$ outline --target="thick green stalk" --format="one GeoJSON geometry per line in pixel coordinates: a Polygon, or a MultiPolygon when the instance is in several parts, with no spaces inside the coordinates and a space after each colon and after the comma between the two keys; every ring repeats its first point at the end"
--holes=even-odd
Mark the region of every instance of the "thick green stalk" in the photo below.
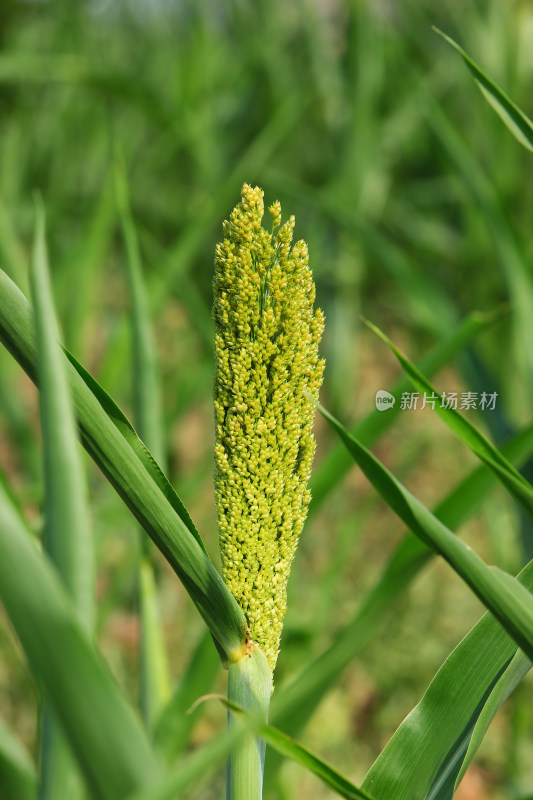
{"type": "MultiPolygon", "coordinates": [[[[251,650],[238,661],[229,665],[228,690],[228,699],[244,708],[263,722],[267,721],[270,699],[272,691],[272,674],[265,656],[257,646],[252,646],[251,650]]],[[[226,800],[261,800],[262,796],[265,747],[265,742],[248,729],[238,740],[228,759],[227,770],[226,800]]],[[[231,732],[236,726],[246,726],[241,720],[229,714],[228,719],[228,727],[231,732]]]]}

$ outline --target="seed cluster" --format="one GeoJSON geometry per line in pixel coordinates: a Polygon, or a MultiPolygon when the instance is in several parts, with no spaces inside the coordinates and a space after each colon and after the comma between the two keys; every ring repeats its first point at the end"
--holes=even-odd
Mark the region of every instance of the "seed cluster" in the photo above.
{"type": "Polygon", "coordinates": [[[307,487],[315,446],[313,427],[314,407],[306,392],[317,399],[325,363],[317,355],[324,324],[321,310],[314,311],[315,288],[309,267],[307,245],[301,240],[291,248],[294,225],[294,216],[281,227],[281,207],[278,201],[268,208],[273,218],[271,233],[261,226],[264,210],[262,190],[243,185],[240,201],[224,224],[224,241],[217,245],[215,262],[214,305],[216,364],[215,395],[215,484],[223,574],[226,582],[245,613],[253,640],[262,648],[273,671],[276,662],[286,604],[286,593],[290,567],[311,499],[307,487]]]}

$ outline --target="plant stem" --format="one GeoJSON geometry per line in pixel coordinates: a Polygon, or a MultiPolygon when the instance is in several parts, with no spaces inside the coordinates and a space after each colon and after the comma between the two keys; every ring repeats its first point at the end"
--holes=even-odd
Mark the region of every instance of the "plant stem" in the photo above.
{"type": "MultiPolygon", "coordinates": [[[[253,646],[239,661],[230,664],[228,682],[228,699],[238,704],[266,723],[272,689],[272,674],[262,651],[257,646],[253,646]]],[[[247,731],[239,739],[228,760],[227,767],[226,800],[261,800],[262,796],[265,743],[251,731],[247,731]]],[[[230,731],[236,726],[245,724],[240,720],[235,718],[228,712],[228,727],[230,731]]]]}

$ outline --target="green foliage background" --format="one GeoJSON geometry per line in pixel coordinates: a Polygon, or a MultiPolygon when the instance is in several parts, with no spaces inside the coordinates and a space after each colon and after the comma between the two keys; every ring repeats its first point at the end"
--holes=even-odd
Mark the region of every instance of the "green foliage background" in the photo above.
{"type": "MultiPolygon", "coordinates": [[[[361,313],[379,325],[415,360],[454,331],[465,314],[508,304],[507,313],[432,381],[443,391],[498,391],[496,411],[468,416],[500,442],[529,419],[533,378],[532,191],[530,155],[518,146],[476,90],[462,62],[430,28],[435,24],[460,42],[525,111],[531,113],[533,8],[530,2],[351,2],[344,0],[152,2],[3,1],[0,15],[0,265],[25,289],[33,228],[33,191],[40,190],[46,207],[52,279],[65,343],[130,415],[133,407],[128,315],[129,295],[113,185],[113,152],[118,147],[126,167],[160,364],[168,471],[215,560],[217,548],[212,478],[212,324],[210,315],[214,244],[244,181],[263,186],[268,202],[279,198],[285,215],[296,214],[296,235],[308,241],[319,303],[326,313],[324,405],[347,423],[371,411],[376,390],[388,387],[401,373],[392,355],[360,322],[361,313]]],[[[445,564],[434,562],[412,585],[338,684],[327,695],[301,738],[358,784],[403,716],[411,709],[448,653],[479,617],[483,608],[445,564]]],[[[403,529],[354,468],[308,521],[291,577],[289,607],[276,685],[333,640],[380,573],[403,529]]],[[[100,474],[86,462],[98,565],[98,640],[111,667],[132,698],[138,695],[137,677],[136,524],[100,474]]],[[[426,505],[433,507],[475,462],[428,411],[402,411],[375,449],[379,456],[426,505]]],[[[0,353],[0,463],[38,531],[42,489],[36,392],[4,351],[0,353]]],[[[524,797],[533,790],[530,687],[527,679],[496,719],[459,798],[524,797]]],[[[486,501],[464,534],[488,562],[516,571],[533,556],[533,530],[501,488],[486,501]]],[[[0,631],[0,715],[32,750],[38,696],[9,625],[2,616],[0,631]]],[[[203,625],[169,567],[159,558],[160,598],[173,679],[181,677],[203,625]]],[[[284,765],[281,796],[327,797],[327,791],[296,766],[284,765]]],[[[206,707],[193,728],[191,746],[204,741],[226,721],[218,708],[206,707]]],[[[318,466],[334,445],[332,433],[318,420],[318,466]]],[[[217,797],[221,783],[197,790],[194,797],[217,797]]]]}

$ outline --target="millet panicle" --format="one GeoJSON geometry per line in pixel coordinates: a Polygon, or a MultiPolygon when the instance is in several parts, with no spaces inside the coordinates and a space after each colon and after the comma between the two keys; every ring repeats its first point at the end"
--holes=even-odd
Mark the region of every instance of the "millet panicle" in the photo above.
{"type": "Polygon", "coordinates": [[[317,399],[325,362],[317,355],[324,324],[322,311],[313,309],[315,290],[309,265],[307,244],[300,240],[291,248],[294,225],[294,216],[281,226],[281,207],[278,201],[268,208],[273,218],[271,232],[262,227],[264,208],[262,189],[244,184],[240,201],[224,224],[224,241],[217,245],[215,263],[214,306],[216,365],[215,396],[215,485],[223,575],[226,582],[245,613],[252,639],[262,648],[273,671],[276,662],[285,611],[288,574],[310,501],[308,484],[315,447],[313,432],[314,406],[306,393],[317,399]]]}

